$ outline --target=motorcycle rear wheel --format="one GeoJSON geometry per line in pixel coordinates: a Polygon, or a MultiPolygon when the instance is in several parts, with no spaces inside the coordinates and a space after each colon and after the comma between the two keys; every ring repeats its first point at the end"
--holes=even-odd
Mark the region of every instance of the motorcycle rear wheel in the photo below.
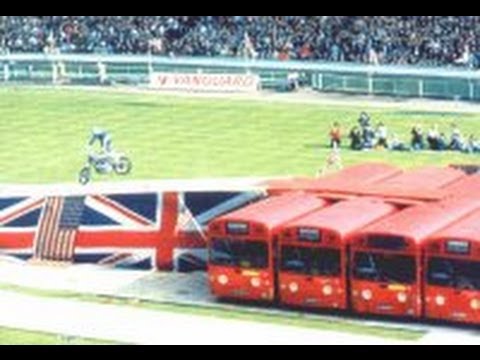
{"type": "Polygon", "coordinates": [[[116,174],[121,175],[127,175],[131,172],[132,168],[132,163],[128,157],[123,156],[118,159],[118,161],[114,167],[116,174]]]}

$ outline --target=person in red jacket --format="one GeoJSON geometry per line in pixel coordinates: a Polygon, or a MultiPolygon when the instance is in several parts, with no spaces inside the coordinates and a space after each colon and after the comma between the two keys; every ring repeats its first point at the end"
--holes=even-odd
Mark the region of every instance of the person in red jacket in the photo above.
{"type": "Polygon", "coordinates": [[[336,149],[334,148],[339,148],[341,147],[342,133],[340,125],[338,122],[335,122],[332,127],[330,131],[330,147],[336,149]]]}

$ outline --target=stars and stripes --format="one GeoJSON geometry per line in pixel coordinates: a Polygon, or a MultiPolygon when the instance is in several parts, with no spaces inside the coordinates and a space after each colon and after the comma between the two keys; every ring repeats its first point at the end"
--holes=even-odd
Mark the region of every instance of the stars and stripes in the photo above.
{"type": "Polygon", "coordinates": [[[70,261],[73,259],[75,238],[79,228],[83,212],[84,204],[84,197],[52,197],[47,199],[45,204],[37,233],[35,244],[35,257],[42,260],[65,261],[70,261]]]}
{"type": "Polygon", "coordinates": [[[104,193],[79,196],[68,195],[64,196],[52,195],[34,196],[30,191],[29,196],[0,197],[0,241],[8,246],[0,252],[27,261],[31,258],[38,260],[96,264],[104,266],[126,268],[151,268],[158,264],[158,256],[164,256],[161,261],[168,262],[167,253],[159,255],[158,250],[161,241],[171,241],[178,256],[178,264],[187,264],[193,268],[201,268],[204,264],[205,229],[208,223],[216,217],[257,200],[263,196],[262,192],[250,191],[246,192],[238,191],[229,192],[195,191],[181,192],[168,196],[160,192],[151,191],[143,193],[104,193]],[[161,227],[164,221],[166,228],[161,227]]]}

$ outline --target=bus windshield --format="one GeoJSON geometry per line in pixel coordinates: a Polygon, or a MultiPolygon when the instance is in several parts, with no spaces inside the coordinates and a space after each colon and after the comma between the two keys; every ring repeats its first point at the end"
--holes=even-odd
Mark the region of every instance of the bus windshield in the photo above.
{"type": "Polygon", "coordinates": [[[414,256],[368,253],[364,253],[360,252],[355,254],[354,260],[353,273],[355,279],[360,280],[389,283],[410,284],[414,283],[416,278],[416,266],[414,256]]]}
{"type": "Polygon", "coordinates": [[[428,280],[428,284],[434,286],[454,288],[460,290],[480,290],[480,262],[458,260],[443,258],[431,258],[428,263],[428,269],[427,274],[428,280]]]}
{"type": "Polygon", "coordinates": [[[210,262],[214,265],[232,267],[237,267],[251,269],[264,269],[268,267],[268,247],[266,243],[257,241],[242,241],[230,239],[213,239],[210,250],[210,262]]]}
{"type": "Polygon", "coordinates": [[[280,263],[281,271],[314,276],[339,276],[341,272],[340,261],[340,250],[315,248],[295,247],[287,246],[281,248],[281,259],[280,263]]]}

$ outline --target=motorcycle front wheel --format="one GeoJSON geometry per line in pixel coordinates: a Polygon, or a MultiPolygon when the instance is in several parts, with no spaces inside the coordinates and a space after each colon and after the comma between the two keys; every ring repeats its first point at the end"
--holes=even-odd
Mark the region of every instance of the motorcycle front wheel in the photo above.
{"type": "Polygon", "coordinates": [[[85,167],[80,171],[79,176],[79,182],[81,185],[85,185],[89,183],[91,179],[91,171],[89,167],[85,167]]]}
{"type": "Polygon", "coordinates": [[[129,158],[128,158],[124,156],[120,157],[114,167],[115,172],[119,175],[127,175],[131,172],[132,168],[132,164],[129,158]]]}

